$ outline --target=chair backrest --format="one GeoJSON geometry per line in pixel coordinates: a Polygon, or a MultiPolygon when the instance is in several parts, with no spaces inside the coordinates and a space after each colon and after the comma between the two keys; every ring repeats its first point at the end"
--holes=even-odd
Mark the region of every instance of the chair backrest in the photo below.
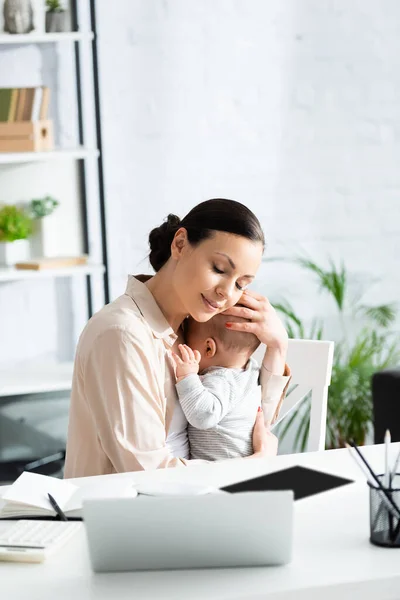
{"type": "MultiPolygon", "coordinates": [[[[334,345],[333,341],[325,341],[294,339],[289,339],[287,362],[292,372],[292,377],[290,385],[291,391],[284,400],[277,423],[281,422],[290,413],[305,399],[309,392],[311,393],[311,401],[310,424],[307,451],[325,450],[326,424],[328,389],[331,379],[334,345]]],[[[261,364],[266,347],[262,344],[255,353],[254,358],[261,364]]]]}

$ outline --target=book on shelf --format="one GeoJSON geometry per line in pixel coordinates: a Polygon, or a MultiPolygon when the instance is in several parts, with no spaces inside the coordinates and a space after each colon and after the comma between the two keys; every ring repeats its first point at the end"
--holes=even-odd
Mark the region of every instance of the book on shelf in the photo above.
{"type": "Polygon", "coordinates": [[[45,86],[35,86],[37,87],[15,88],[0,88],[0,122],[5,123],[12,123],[43,120],[47,119],[48,115],[50,96],[50,89],[45,86]]]}
{"type": "Polygon", "coordinates": [[[47,494],[51,494],[55,499],[58,505],[67,517],[81,517],[82,502],[87,498],[127,497],[136,498],[137,492],[130,478],[116,479],[107,487],[100,481],[87,483],[82,486],[77,486],[69,481],[25,471],[16,480],[5,492],[0,499],[0,519],[39,517],[56,517],[56,513],[51,504],[47,494]]]}
{"type": "Polygon", "coordinates": [[[50,269],[64,268],[88,264],[88,255],[82,255],[80,256],[54,257],[43,257],[16,263],[15,268],[19,270],[33,270],[37,271],[50,269]]]}

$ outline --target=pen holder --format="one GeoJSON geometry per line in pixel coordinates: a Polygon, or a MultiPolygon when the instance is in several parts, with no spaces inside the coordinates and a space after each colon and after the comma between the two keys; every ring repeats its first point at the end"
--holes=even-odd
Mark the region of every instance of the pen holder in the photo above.
{"type": "MultiPolygon", "coordinates": [[[[391,547],[400,547],[400,519],[390,502],[383,493],[378,486],[368,482],[370,490],[370,542],[378,546],[391,547]]],[[[400,511],[400,473],[396,473],[392,478],[390,487],[386,488],[384,475],[377,476],[382,484],[385,488],[388,496],[400,511]]]]}

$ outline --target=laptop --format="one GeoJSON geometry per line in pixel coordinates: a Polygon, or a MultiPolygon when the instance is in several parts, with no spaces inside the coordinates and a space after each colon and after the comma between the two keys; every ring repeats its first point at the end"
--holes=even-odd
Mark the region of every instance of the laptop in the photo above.
{"type": "Polygon", "coordinates": [[[140,495],[136,498],[102,499],[87,499],[83,505],[83,516],[85,523],[92,569],[97,572],[224,567],[238,567],[286,564],[291,561],[293,522],[293,491],[281,491],[230,493],[215,493],[191,496],[152,496],[140,495]]]}

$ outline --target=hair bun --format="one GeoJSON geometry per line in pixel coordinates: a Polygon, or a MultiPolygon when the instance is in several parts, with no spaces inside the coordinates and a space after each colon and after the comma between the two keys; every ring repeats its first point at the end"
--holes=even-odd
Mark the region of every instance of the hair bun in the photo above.
{"type": "Polygon", "coordinates": [[[165,224],[169,230],[174,230],[174,235],[180,225],[181,221],[181,220],[177,215],[170,213],[167,217],[165,222],[161,226],[162,228],[165,224]]]}
{"type": "Polygon", "coordinates": [[[173,214],[169,214],[164,222],[160,226],[153,229],[149,235],[149,244],[150,248],[149,259],[150,263],[155,271],[159,271],[169,258],[171,254],[170,247],[176,231],[179,229],[181,221],[179,217],[173,214]]]}

